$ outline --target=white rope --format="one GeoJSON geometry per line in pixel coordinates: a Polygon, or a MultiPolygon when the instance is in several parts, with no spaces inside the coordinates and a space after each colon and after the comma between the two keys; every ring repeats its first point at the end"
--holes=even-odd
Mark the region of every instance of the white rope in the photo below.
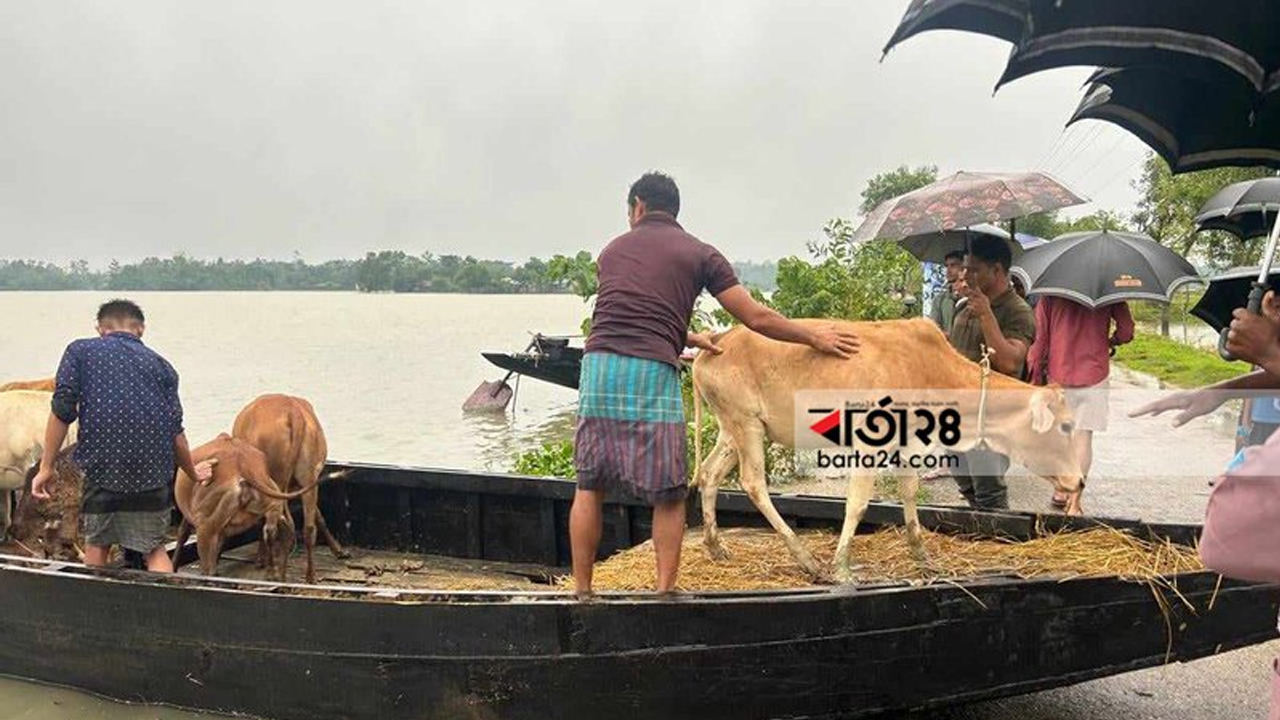
{"type": "Polygon", "coordinates": [[[991,374],[991,357],[996,352],[983,343],[981,347],[982,356],[979,362],[980,368],[980,394],[978,412],[978,438],[975,447],[982,450],[986,445],[985,434],[985,422],[986,404],[988,392],[989,378],[991,374]]]}

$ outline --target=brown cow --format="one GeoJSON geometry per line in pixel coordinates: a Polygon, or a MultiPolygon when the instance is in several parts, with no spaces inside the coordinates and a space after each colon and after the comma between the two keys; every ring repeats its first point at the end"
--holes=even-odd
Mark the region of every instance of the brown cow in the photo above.
{"type": "MultiPolygon", "coordinates": [[[[715,339],[724,354],[701,353],[694,363],[695,415],[701,410],[700,397],[711,407],[721,427],[718,440],[705,465],[695,470],[693,485],[701,490],[705,545],[714,558],[726,555],[718,539],[715,512],[717,487],[734,465],[740,466],[740,482],[747,495],[783,538],[796,561],[815,577],[822,574],[815,560],[774,508],[765,485],[763,441],[767,439],[794,448],[796,392],[809,390],[980,389],[981,367],[957,353],[936,326],[926,318],[902,321],[847,323],[861,341],[859,353],[848,360],[822,355],[808,347],[771,340],[745,328],[736,328],[715,339]]],[[[989,377],[985,439],[993,450],[1004,453],[1071,495],[1069,513],[1078,514],[1082,477],[1070,443],[1072,417],[1060,387],[1034,387],[995,372],[989,377]]],[[[835,561],[838,580],[850,581],[849,544],[874,491],[874,475],[863,473],[850,476],[845,519],[835,561]]],[[[923,561],[924,555],[915,501],[919,478],[911,473],[900,478],[906,528],[914,556],[923,561]]],[[[976,417],[977,392],[955,395],[970,404],[961,414],[976,417]]],[[[978,439],[970,436],[951,449],[959,451],[971,450],[978,439]]]]}
{"type": "Polygon", "coordinates": [[[184,518],[179,527],[174,562],[194,527],[202,574],[214,575],[225,539],[261,524],[266,516],[275,519],[263,528],[262,544],[268,547],[281,581],[286,579],[288,554],[294,542],[294,527],[285,502],[303,493],[279,493],[270,477],[266,456],[250,444],[223,433],[214,440],[192,450],[192,459],[196,465],[210,460],[213,464],[213,476],[204,483],[197,483],[183,471],[178,471],[174,491],[175,501],[184,518]]]}
{"type": "Polygon", "coordinates": [[[37,390],[47,392],[53,392],[56,386],[54,377],[45,379],[26,381],[16,381],[0,384],[0,392],[5,392],[17,390],[37,390]]]}
{"type": "Polygon", "coordinates": [[[30,491],[32,482],[39,468],[39,463],[32,466],[26,475],[23,491],[8,532],[9,537],[23,544],[28,550],[39,553],[43,558],[83,562],[83,545],[79,531],[79,519],[83,489],[83,473],[73,458],[75,445],[61,450],[56,457],[54,481],[49,485],[50,499],[43,501],[32,497],[30,491]]]}
{"type": "Polygon", "coordinates": [[[308,583],[315,583],[313,552],[318,530],[334,555],[343,558],[349,556],[331,533],[318,507],[318,482],[327,458],[327,444],[323,430],[310,403],[300,398],[277,394],[258,397],[241,411],[234,422],[232,435],[248,442],[265,454],[275,486],[282,492],[298,490],[302,493],[304,522],[303,533],[306,556],[306,579],[308,583]]]}

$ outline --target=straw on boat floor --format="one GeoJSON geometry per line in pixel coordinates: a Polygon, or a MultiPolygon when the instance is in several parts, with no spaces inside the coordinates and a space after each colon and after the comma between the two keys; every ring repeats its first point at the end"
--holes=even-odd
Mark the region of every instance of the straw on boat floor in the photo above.
{"type": "MultiPolygon", "coordinates": [[[[1166,542],[1150,542],[1110,528],[1058,533],[1023,542],[968,538],[924,531],[924,543],[929,560],[925,566],[918,565],[909,555],[905,532],[900,528],[891,528],[853,538],[851,556],[859,583],[960,581],[993,576],[1013,576],[1025,579],[1115,576],[1131,581],[1154,582],[1171,575],[1203,569],[1195,549],[1166,542]]],[[[731,558],[719,562],[710,558],[702,544],[701,529],[693,528],[685,537],[678,588],[687,591],[784,589],[811,586],[815,583],[799,569],[779,536],[771,530],[737,529],[721,531],[721,539],[731,558]]],[[[651,540],[596,564],[593,584],[600,590],[644,591],[654,587],[655,566],[651,540]]],[[[830,568],[839,536],[828,531],[801,532],[802,541],[823,566],[830,568]]],[[[559,578],[559,585],[572,586],[572,578],[559,578]]]]}

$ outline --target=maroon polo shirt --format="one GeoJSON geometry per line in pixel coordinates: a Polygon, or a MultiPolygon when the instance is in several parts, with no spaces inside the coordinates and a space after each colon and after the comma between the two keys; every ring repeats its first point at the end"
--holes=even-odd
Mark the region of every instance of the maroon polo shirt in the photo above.
{"type": "Polygon", "coordinates": [[[589,336],[585,346],[586,352],[609,352],[627,356],[657,360],[679,367],[679,356],[685,345],[687,332],[697,298],[704,289],[716,296],[739,283],[730,264],[718,250],[687,233],[670,214],[652,211],[645,214],[633,229],[610,242],[598,257],[598,292],[589,336]]]}

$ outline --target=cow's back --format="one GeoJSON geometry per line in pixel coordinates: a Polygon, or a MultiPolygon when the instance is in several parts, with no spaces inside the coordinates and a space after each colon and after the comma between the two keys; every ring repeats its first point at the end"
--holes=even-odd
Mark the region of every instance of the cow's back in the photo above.
{"type": "MultiPolygon", "coordinates": [[[[12,465],[14,461],[23,457],[38,445],[42,446],[51,408],[52,392],[20,390],[0,393],[0,465],[12,465]]],[[[74,423],[69,430],[66,444],[74,443],[76,439],[76,427],[74,423]]]]}
{"type": "Polygon", "coordinates": [[[859,322],[837,320],[800,320],[796,322],[811,326],[839,325],[852,330],[860,341],[859,353],[847,359],[825,354],[804,345],[776,341],[742,327],[736,328],[718,338],[717,343],[724,351],[722,355],[701,354],[695,364],[695,376],[725,375],[734,377],[734,381],[760,386],[777,385],[791,390],[913,387],[962,387],[977,380],[977,366],[954,350],[947,339],[932,321],[924,319],[859,322]]]}
{"type": "Polygon", "coordinates": [[[262,395],[245,407],[235,420],[232,435],[248,442],[266,455],[272,478],[282,492],[299,483],[312,483],[327,457],[327,443],[317,417],[310,403],[302,398],[278,394],[262,395]]]}
{"type": "Polygon", "coordinates": [[[5,392],[25,390],[35,390],[47,392],[54,392],[56,384],[54,378],[46,378],[38,380],[16,381],[0,384],[0,392],[5,392]]]}

